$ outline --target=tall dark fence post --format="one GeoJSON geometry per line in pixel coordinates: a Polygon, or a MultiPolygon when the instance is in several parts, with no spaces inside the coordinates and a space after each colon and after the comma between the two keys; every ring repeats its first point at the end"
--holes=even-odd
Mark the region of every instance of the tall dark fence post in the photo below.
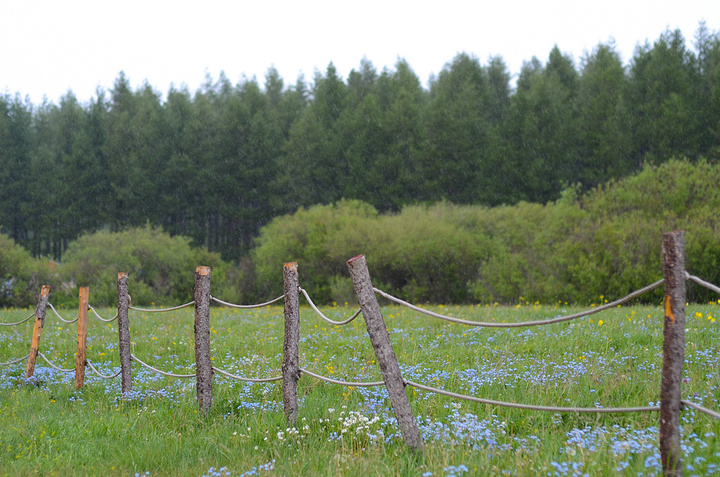
{"type": "Polygon", "coordinates": [[[31,340],[31,348],[26,370],[26,378],[29,378],[33,376],[37,357],[38,356],[41,333],[44,323],[46,308],[49,301],[50,286],[44,285],[41,290],[35,312],[35,319],[32,337],[31,340]]]}
{"type": "Polygon", "coordinates": [[[132,390],[131,359],[131,355],[129,327],[129,318],[128,313],[129,307],[128,274],[125,272],[119,272],[117,279],[118,313],[118,322],[119,350],[121,366],[121,388],[123,394],[128,393],[132,390]]]}
{"type": "Polygon", "coordinates": [[[283,401],[284,409],[289,425],[296,421],[298,413],[297,392],[297,383],[300,374],[299,369],[299,283],[297,267],[297,262],[284,263],[283,269],[284,287],[284,308],[285,328],[282,371],[283,401]]]}
{"type": "Polygon", "coordinates": [[[202,414],[208,414],[212,404],[212,377],[213,373],[210,352],[210,330],[209,319],[210,297],[211,269],[205,266],[197,266],[195,277],[195,319],[194,326],[196,366],[196,385],[199,408],[202,414]]]}
{"type": "Polygon", "coordinates": [[[387,329],[373,287],[364,254],[350,259],[347,263],[352,280],[354,289],[365,320],[368,333],[379,364],[400,429],[407,445],[418,451],[423,451],[423,442],[416,422],[411,410],[404,383],[396,356],[392,347],[387,329]]]}
{"type": "Polygon", "coordinates": [[[84,383],[86,365],[87,339],[87,322],[89,299],[89,287],[79,287],[78,330],[77,351],[76,360],[75,389],[81,389],[84,383]]]}
{"type": "Polygon", "coordinates": [[[686,299],[684,231],[663,233],[662,257],[663,261],[663,276],[665,280],[665,291],[663,345],[664,354],[660,398],[660,447],[663,470],[665,476],[682,476],[681,446],[679,420],[681,404],[681,388],[685,349],[685,311],[686,299]]]}

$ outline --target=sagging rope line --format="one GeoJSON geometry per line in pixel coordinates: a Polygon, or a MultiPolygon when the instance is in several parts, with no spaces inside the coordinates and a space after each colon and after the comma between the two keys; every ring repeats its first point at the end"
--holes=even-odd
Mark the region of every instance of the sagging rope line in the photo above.
{"type": "Polygon", "coordinates": [[[104,379],[113,379],[120,375],[122,371],[122,369],[115,374],[113,375],[102,375],[88,359],[86,362],[89,367],[100,377],[104,379]]]}
{"type": "Polygon", "coordinates": [[[276,381],[284,379],[280,376],[269,378],[249,378],[237,376],[220,369],[213,366],[212,369],[217,372],[228,377],[238,380],[259,383],[276,381]]]}
{"type": "Polygon", "coordinates": [[[303,294],[311,307],[322,319],[331,324],[340,326],[341,325],[345,325],[349,323],[355,319],[363,310],[359,309],[349,318],[343,321],[334,321],[326,317],[316,306],[311,299],[307,292],[303,288],[299,287],[299,289],[303,294]]]}
{"type": "Polygon", "coordinates": [[[0,366],[6,366],[18,363],[19,362],[23,361],[29,357],[31,355],[29,354],[24,357],[16,359],[8,362],[2,363],[0,363],[0,366]]]}
{"type": "Polygon", "coordinates": [[[18,322],[12,323],[0,323],[0,326],[14,326],[19,325],[26,322],[27,321],[31,318],[35,316],[35,312],[34,311],[31,315],[24,319],[18,322]]]}
{"type": "Polygon", "coordinates": [[[689,274],[690,273],[686,272],[685,271],[686,279],[693,281],[698,284],[706,288],[719,294],[720,294],[720,288],[697,277],[689,274]]]}
{"type": "Polygon", "coordinates": [[[97,318],[104,322],[106,322],[108,323],[113,321],[118,318],[118,315],[120,314],[116,314],[113,318],[107,319],[102,318],[91,305],[88,305],[88,309],[94,313],[97,318]]]}
{"type": "Polygon", "coordinates": [[[342,385],[344,386],[363,387],[380,386],[385,385],[384,381],[370,382],[350,382],[332,379],[312,372],[304,368],[300,368],[301,373],[307,374],[313,377],[329,383],[342,385]]]}
{"type": "Polygon", "coordinates": [[[455,398],[493,405],[528,410],[534,410],[556,412],[596,413],[619,413],[642,412],[651,412],[660,410],[659,406],[619,408],[585,408],[544,406],[515,403],[499,401],[463,395],[416,383],[404,379],[404,383],[419,389],[455,398]]]}
{"type": "Polygon", "coordinates": [[[212,300],[223,305],[234,308],[246,309],[259,308],[263,307],[268,306],[286,297],[284,294],[279,297],[267,302],[258,304],[244,305],[235,304],[223,301],[211,295],[210,298],[212,300]]]}
{"type": "Polygon", "coordinates": [[[52,304],[48,302],[48,305],[55,314],[57,318],[66,323],[70,324],[78,321],[79,317],[78,317],[73,320],[67,320],[62,317],[56,310],[52,304]]]}
{"type": "Polygon", "coordinates": [[[720,419],[720,413],[711,410],[686,400],[681,400],[682,404],[697,410],[708,415],[717,419],[720,419]]]}
{"type": "Polygon", "coordinates": [[[386,293],[374,287],[373,290],[378,294],[389,300],[424,314],[451,322],[465,325],[474,326],[498,328],[510,328],[534,326],[544,325],[562,322],[584,317],[615,307],[652,290],[658,287],[664,283],[663,279],[638,290],[620,299],[595,308],[591,310],[551,319],[526,322],[512,323],[479,322],[460,319],[440,314],[418,307],[386,293]]]}
{"type": "Polygon", "coordinates": [[[165,372],[153,367],[139,359],[135,356],[131,354],[131,359],[136,361],[147,368],[160,374],[171,377],[182,378],[191,378],[196,377],[196,374],[177,374],[169,373],[165,372]]]}
{"type": "Polygon", "coordinates": [[[174,307],[162,309],[150,309],[140,308],[129,306],[129,310],[152,313],[167,312],[176,310],[191,306],[195,304],[194,300],[190,302],[182,305],[174,307]]]}
{"type": "Polygon", "coordinates": [[[73,368],[74,369],[64,369],[59,367],[54,364],[42,353],[38,353],[38,355],[44,359],[47,363],[49,365],[53,368],[59,371],[66,373],[71,373],[77,371],[73,368]]]}

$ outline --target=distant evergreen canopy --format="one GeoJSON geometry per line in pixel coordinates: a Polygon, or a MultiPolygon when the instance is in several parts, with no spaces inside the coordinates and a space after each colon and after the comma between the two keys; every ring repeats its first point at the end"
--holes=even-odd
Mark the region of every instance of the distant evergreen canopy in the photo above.
{"type": "Polygon", "coordinates": [[[365,201],[381,212],[396,211],[406,205],[441,201],[492,206],[526,201],[544,203],[558,198],[564,187],[577,184],[585,191],[606,181],[639,171],[644,163],[658,164],[676,156],[714,161],[720,157],[720,36],[700,24],[692,50],[679,31],[665,31],[654,44],[639,47],[627,66],[611,44],[601,44],[577,64],[555,47],[544,65],[536,57],[524,64],[515,88],[502,57],[491,58],[485,66],[468,54],[458,54],[425,89],[409,64],[400,59],[393,70],[377,71],[367,59],[343,81],[332,64],[308,85],[302,78],[288,88],[275,70],[270,68],[262,88],[254,78],[233,86],[224,75],[192,94],[186,89],[171,89],[165,101],[148,83],[134,92],[121,72],[112,89],[81,105],[70,91],[59,102],[34,106],[17,94],[0,96],[0,230],[36,255],[59,258],[70,243],[81,234],[103,229],[117,230],[148,224],[159,226],[172,235],[184,235],[231,260],[248,254],[261,227],[274,217],[315,204],[330,204],[344,198],[365,201]]]}

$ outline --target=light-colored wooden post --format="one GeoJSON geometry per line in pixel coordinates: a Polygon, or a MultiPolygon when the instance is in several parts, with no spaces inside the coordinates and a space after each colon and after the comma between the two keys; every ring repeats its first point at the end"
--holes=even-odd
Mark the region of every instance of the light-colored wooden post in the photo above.
{"type": "Polygon", "coordinates": [[[284,312],[285,324],[282,372],[283,400],[284,410],[289,424],[295,423],[298,414],[297,391],[297,382],[300,376],[299,365],[299,283],[297,267],[297,262],[284,263],[283,269],[284,287],[284,312]]]}
{"type": "Polygon", "coordinates": [[[423,448],[423,441],[409,403],[398,361],[393,349],[387,329],[373,287],[364,254],[350,259],[347,263],[352,280],[354,289],[365,320],[368,333],[379,364],[400,429],[407,445],[416,450],[422,452],[423,448]]]}
{"type": "Polygon", "coordinates": [[[79,290],[78,328],[77,352],[76,361],[75,389],[79,389],[83,387],[84,381],[86,364],[87,338],[87,322],[89,298],[89,287],[80,287],[79,290]]]}
{"type": "Polygon", "coordinates": [[[50,286],[44,285],[41,290],[35,312],[35,319],[31,342],[31,348],[26,370],[26,378],[29,378],[33,376],[37,357],[38,356],[41,333],[44,323],[46,308],[49,301],[50,286]]]}
{"type": "Polygon", "coordinates": [[[210,352],[210,329],[209,318],[211,271],[210,267],[197,266],[195,276],[195,319],[194,326],[196,366],[196,387],[200,412],[205,416],[209,413],[212,403],[212,379],[213,373],[210,352]]]}
{"type": "Polygon", "coordinates": [[[685,351],[685,311],[686,299],[684,231],[663,233],[662,257],[663,261],[663,275],[665,282],[665,294],[663,344],[664,353],[660,397],[660,448],[664,476],[679,476],[683,475],[680,430],[679,424],[681,407],[681,388],[685,351]]]}
{"type": "Polygon", "coordinates": [[[131,361],[131,353],[129,327],[129,307],[128,274],[125,272],[119,272],[117,279],[118,313],[118,322],[119,350],[121,366],[121,389],[123,394],[131,392],[132,388],[131,361]]]}

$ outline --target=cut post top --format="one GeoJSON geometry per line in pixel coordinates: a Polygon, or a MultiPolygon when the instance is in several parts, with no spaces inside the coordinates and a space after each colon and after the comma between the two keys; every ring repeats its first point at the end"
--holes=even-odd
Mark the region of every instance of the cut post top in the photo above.
{"type": "Polygon", "coordinates": [[[127,272],[119,272],[118,275],[118,280],[124,278],[125,278],[129,275],[128,274],[127,272]]]}
{"type": "Polygon", "coordinates": [[[365,257],[364,254],[359,254],[361,255],[358,255],[349,259],[347,262],[349,265],[350,263],[365,257]]]}
{"type": "Polygon", "coordinates": [[[51,288],[49,285],[43,285],[41,291],[41,297],[45,297],[49,295],[51,288]]]}
{"type": "Polygon", "coordinates": [[[204,276],[205,276],[209,275],[211,270],[210,267],[204,266],[197,266],[196,271],[199,275],[204,276]]]}
{"type": "Polygon", "coordinates": [[[290,262],[284,263],[283,267],[291,271],[296,271],[297,269],[297,265],[298,265],[296,261],[292,261],[294,262],[290,262]]]}

